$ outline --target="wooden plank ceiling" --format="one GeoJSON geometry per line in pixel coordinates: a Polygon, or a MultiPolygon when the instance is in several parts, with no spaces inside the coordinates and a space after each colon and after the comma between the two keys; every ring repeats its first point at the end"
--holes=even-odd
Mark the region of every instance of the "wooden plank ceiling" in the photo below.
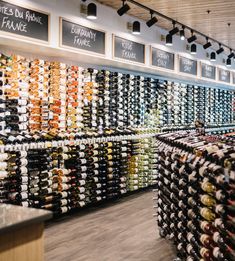
{"type": "MultiPolygon", "coordinates": [[[[173,19],[191,27],[196,30],[205,34],[229,46],[235,50],[235,0],[162,0],[138,0],[136,1],[148,7],[172,18],[173,19]],[[208,16],[207,10],[211,11],[208,16]],[[232,23],[229,28],[228,23],[232,23]]],[[[148,12],[132,4],[128,3],[132,9],[128,11],[128,14],[147,21],[150,16],[148,12]]],[[[117,9],[121,7],[123,1],[117,0],[97,0],[101,3],[117,9]]],[[[157,25],[168,30],[172,29],[172,25],[169,21],[159,18],[157,25]]],[[[204,43],[205,39],[200,38],[199,42],[204,43]]],[[[213,46],[216,50],[219,46],[215,44],[213,46]]]]}

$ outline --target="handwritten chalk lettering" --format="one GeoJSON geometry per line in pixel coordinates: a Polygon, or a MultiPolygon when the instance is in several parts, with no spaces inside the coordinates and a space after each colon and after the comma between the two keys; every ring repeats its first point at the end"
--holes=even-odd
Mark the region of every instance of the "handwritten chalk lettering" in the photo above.
{"type": "Polygon", "coordinates": [[[192,66],[193,65],[193,61],[187,59],[183,59],[182,62],[185,66],[192,66]]]}
{"type": "Polygon", "coordinates": [[[5,15],[10,16],[14,15],[14,13],[12,9],[13,8],[4,7],[6,6],[0,6],[0,13],[4,14],[5,15]]]}
{"type": "Polygon", "coordinates": [[[156,64],[157,62],[157,66],[162,67],[166,67],[167,66],[167,62],[166,59],[164,60],[160,58],[158,58],[156,64]]]}
{"type": "Polygon", "coordinates": [[[207,77],[211,77],[212,76],[212,72],[208,71],[205,71],[205,76],[207,77]]]}
{"type": "Polygon", "coordinates": [[[122,50],[122,57],[124,58],[131,59],[135,59],[136,61],[136,53],[128,51],[129,50],[122,50]]]}
{"type": "Polygon", "coordinates": [[[213,68],[211,66],[205,65],[205,68],[206,72],[212,72],[213,70],[213,68]]]}
{"type": "Polygon", "coordinates": [[[4,17],[1,24],[1,28],[5,28],[10,30],[22,32],[27,32],[27,23],[23,22],[15,22],[9,19],[9,17],[4,17]]]}
{"type": "Polygon", "coordinates": [[[122,43],[121,44],[123,49],[127,50],[132,51],[133,47],[133,43],[128,41],[122,41],[122,43]]]}
{"type": "Polygon", "coordinates": [[[91,47],[90,42],[90,40],[85,39],[81,39],[80,37],[76,35],[75,37],[74,35],[74,44],[79,45],[77,46],[82,46],[91,47]]]}
{"type": "Polygon", "coordinates": [[[96,40],[96,33],[95,33],[90,30],[86,30],[88,29],[81,28],[75,25],[72,25],[71,29],[71,33],[73,34],[77,34],[79,37],[83,37],[88,38],[93,41],[95,42],[96,40]]]}
{"type": "Polygon", "coordinates": [[[21,11],[17,9],[15,9],[15,17],[18,18],[24,19],[24,12],[21,11]]]}
{"type": "Polygon", "coordinates": [[[157,54],[159,58],[169,61],[170,57],[167,53],[163,52],[158,52],[158,54],[157,54]]]}
{"type": "Polygon", "coordinates": [[[221,75],[225,77],[229,76],[228,75],[228,72],[226,71],[221,71],[221,75]]]}
{"type": "Polygon", "coordinates": [[[191,72],[192,69],[191,64],[185,64],[183,68],[184,68],[184,72],[191,72]]]}
{"type": "Polygon", "coordinates": [[[116,36],[115,35],[114,42],[114,57],[132,61],[142,63],[146,62],[145,61],[145,46],[142,44],[123,38],[116,36]]]}
{"type": "Polygon", "coordinates": [[[61,44],[66,47],[70,47],[90,51],[101,54],[105,54],[105,33],[94,29],[77,24],[66,20],[62,19],[62,33],[61,44]]]}
{"type": "MultiPolygon", "coordinates": [[[[29,37],[35,39],[43,41],[48,41],[48,31],[49,27],[48,20],[49,15],[42,13],[16,5],[0,0],[0,30],[8,33],[12,33],[16,35],[29,37]]],[[[15,2],[20,2],[18,1],[12,1],[15,2]]]]}
{"type": "Polygon", "coordinates": [[[34,22],[42,25],[43,24],[41,20],[42,18],[41,16],[37,16],[34,12],[28,11],[26,11],[25,14],[25,20],[28,22],[34,22]]]}

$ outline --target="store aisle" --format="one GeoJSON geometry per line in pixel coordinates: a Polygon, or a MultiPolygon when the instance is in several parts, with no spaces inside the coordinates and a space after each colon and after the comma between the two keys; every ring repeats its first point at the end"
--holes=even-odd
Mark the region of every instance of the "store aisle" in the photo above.
{"type": "Polygon", "coordinates": [[[84,210],[75,215],[56,222],[52,224],[47,225],[45,232],[46,261],[138,261],[172,261],[174,257],[174,253],[169,244],[159,237],[156,228],[156,224],[152,215],[154,212],[152,206],[152,192],[141,192],[118,201],[118,202],[95,208],[84,210]]]}

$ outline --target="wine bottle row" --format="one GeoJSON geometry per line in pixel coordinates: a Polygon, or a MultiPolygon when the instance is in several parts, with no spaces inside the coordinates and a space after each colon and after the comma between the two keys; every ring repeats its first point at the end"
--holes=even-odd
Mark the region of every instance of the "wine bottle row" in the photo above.
{"type": "Polygon", "coordinates": [[[0,202],[8,203],[50,210],[56,215],[91,204],[101,201],[118,198],[128,192],[148,187],[156,184],[156,156],[155,137],[142,139],[126,140],[90,143],[82,143],[75,145],[42,149],[32,149],[17,151],[11,151],[0,154],[0,202]]]}
{"type": "Polygon", "coordinates": [[[11,140],[18,135],[22,140],[26,137],[35,135],[52,137],[53,140],[59,136],[65,136],[69,133],[79,133],[84,136],[89,132],[95,134],[116,133],[120,130],[133,129],[153,128],[194,127],[195,120],[202,120],[206,126],[222,126],[234,123],[234,91],[190,85],[131,74],[105,70],[98,70],[91,68],[86,69],[78,66],[73,66],[58,62],[50,62],[39,59],[31,60],[17,55],[9,56],[0,54],[0,134],[8,138],[11,134],[11,140]]]}
{"type": "Polygon", "coordinates": [[[157,190],[154,198],[156,210],[157,222],[160,229],[160,235],[169,239],[174,243],[177,249],[177,255],[180,260],[196,261],[200,260],[213,261],[230,261],[235,260],[235,240],[234,236],[235,228],[235,221],[234,217],[235,213],[235,178],[234,173],[235,169],[234,160],[234,140],[230,134],[230,138],[223,136],[214,136],[210,135],[206,136],[198,135],[194,132],[179,132],[159,135],[156,143],[158,156],[157,179],[157,190]]]}

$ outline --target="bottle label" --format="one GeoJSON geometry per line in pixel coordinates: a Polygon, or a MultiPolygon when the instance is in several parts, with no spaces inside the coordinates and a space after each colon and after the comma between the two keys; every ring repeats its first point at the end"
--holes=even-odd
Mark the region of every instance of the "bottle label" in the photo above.
{"type": "Polygon", "coordinates": [[[86,166],[81,166],[81,171],[84,172],[88,169],[87,168],[86,166]]]}
{"type": "Polygon", "coordinates": [[[22,200],[29,198],[28,197],[28,193],[24,192],[22,192],[21,195],[22,200]]]}
{"type": "Polygon", "coordinates": [[[84,193],[85,192],[85,188],[83,187],[79,187],[79,189],[80,193],[84,193]]]}
{"type": "Polygon", "coordinates": [[[68,212],[68,208],[65,206],[63,207],[61,207],[61,213],[64,213],[68,212]]]}
{"type": "Polygon", "coordinates": [[[80,200],[85,199],[85,195],[83,194],[79,194],[79,196],[80,200]]]}

